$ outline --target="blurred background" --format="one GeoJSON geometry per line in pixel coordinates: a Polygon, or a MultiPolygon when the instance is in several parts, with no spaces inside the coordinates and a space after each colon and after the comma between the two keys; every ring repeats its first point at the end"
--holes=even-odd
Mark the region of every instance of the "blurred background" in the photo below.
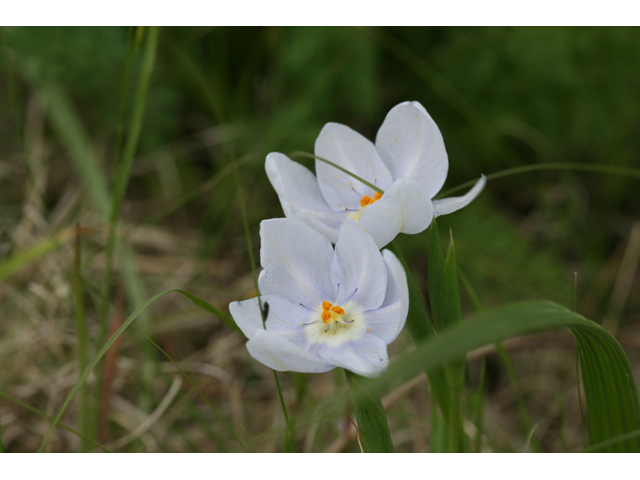
{"type": "MultiPolygon", "coordinates": [[[[145,30],[130,28],[11,28],[0,30],[0,391],[53,417],[78,378],[78,310],[81,304],[86,322],[89,361],[103,344],[103,339],[148,298],[168,288],[184,288],[226,312],[229,302],[255,296],[239,200],[245,202],[254,258],[259,258],[259,221],[284,215],[263,169],[268,152],[313,151],[314,139],[327,121],[344,123],[372,140],[390,107],[407,100],[420,101],[442,130],[451,165],[443,192],[480,176],[541,163],[574,163],[640,170],[640,29],[624,28],[161,28],[138,141],[120,213],[111,275],[108,271],[108,207],[135,106],[136,89],[144,72],[145,30]],[[238,195],[236,171],[240,173],[242,196],[238,195]]],[[[484,308],[527,299],[550,299],[576,311],[613,331],[638,369],[640,341],[640,178],[583,171],[552,170],[522,173],[494,179],[471,206],[438,220],[444,243],[453,231],[459,268],[484,308]]],[[[97,441],[116,451],[238,451],[235,434],[253,451],[281,451],[285,424],[271,371],[248,356],[242,336],[180,295],[170,294],[153,303],[135,323],[186,371],[225,421],[218,418],[168,359],[138,331],[129,328],[88,381],[89,424],[82,427],[97,441]]],[[[574,346],[570,333],[561,331],[504,342],[510,361],[490,346],[469,356],[467,407],[484,398],[483,423],[469,415],[464,426],[471,436],[481,428],[482,451],[573,451],[582,447],[574,346]],[[487,373],[483,387],[478,383],[482,361],[487,373]]],[[[349,418],[344,374],[334,371],[319,375],[280,374],[283,392],[294,422],[296,451],[360,451],[349,418]]],[[[382,392],[397,451],[430,451],[429,392],[424,375],[393,391],[382,392]]],[[[50,422],[6,397],[0,399],[2,442],[7,451],[36,451],[50,422]]],[[[399,238],[418,283],[426,289],[428,233],[399,238]]],[[[76,436],[58,426],[47,448],[51,451],[93,450],[76,436]]],[[[390,348],[391,359],[414,347],[405,331],[390,348]]],[[[75,399],[61,421],[79,429],[79,407],[75,399]]],[[[468,289],[461,285],[464,316],[472,316],[477,307],[468,289]]]]}

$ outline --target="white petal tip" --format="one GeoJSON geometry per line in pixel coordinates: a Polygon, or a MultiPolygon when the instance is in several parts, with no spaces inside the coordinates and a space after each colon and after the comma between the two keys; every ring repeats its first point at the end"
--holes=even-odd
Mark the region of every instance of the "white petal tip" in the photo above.
{"type": "Polygon", "coordinates": [[[466,206],[470,203],[481,193],[485,186],[487,181],[486,176],[481,175],[481,177],[466,195],[458,197],[453,197],[437,200],[433,200],[433,202],[435,217],[452,213],[466,206]]]}

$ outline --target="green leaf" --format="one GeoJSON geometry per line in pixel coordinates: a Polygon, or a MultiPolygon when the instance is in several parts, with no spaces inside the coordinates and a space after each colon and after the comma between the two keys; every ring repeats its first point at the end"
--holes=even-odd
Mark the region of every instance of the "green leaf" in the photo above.
{"type": "MultiPolygon", "coordinates": [[[[566,327],[570,328],[575,337],[582,370],[587,407],[587,418],[589,426],[589,445],[595,445],[640,429],[640,406],[637,387],[628,358],[616,339],[597,324],[557,304],[547,301],[517,302],[494,310],[481,312],[467,321],[454,326],[437,337],[417,346],[416,350],[408,354],[392,365],[384,376],[374,382],[379,388],[394,383],[408,380],[423,370],[430,373],[458,359],[471,350],[509,338],[566,327]]],[[[617,443],[599,447],[597,451],[640,452],[640,442],[636,436],[617,443]]]]}
{"type": "MultiPolygon", "coordinates": [[[[466,364],[466,357],[462,354],[457,360],[447,365],[445,369],[449,393],[448,397],[449,403],[447,409],[448,413],[446,420],[448,429],[449,441],[448,447],[450,452],[460,452],[465,450],[466,437],[464,433],[461,410],[461,404],[464,387],[466,364]]],[[[452,235],[444,264],[444,268],[440,278],[441,282],[439,290],[438,312],[442,332],[462,322],[462,315],[458,283],[457,269],[454,244],[452,235]]],[[[436,244],[431,246],[431,251],[440,249],[439,238],[436,244]]]]}
{"type": "Polygon", "coordinates": [[[352,395],[359,433],[359,437],[364,453],[393,453],[394,450],[387,422],[386,414],[379,395],[376,389],[372,387],[370,381],[351,372],[344,370],[352,393],[352,395]]]}

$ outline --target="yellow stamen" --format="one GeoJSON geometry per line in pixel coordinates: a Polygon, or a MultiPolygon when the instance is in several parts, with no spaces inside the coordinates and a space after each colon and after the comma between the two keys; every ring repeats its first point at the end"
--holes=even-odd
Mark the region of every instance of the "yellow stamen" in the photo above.
{"type": "Polygon", "coordinates": [[[339,315],[344,315],[345,312],[344,311],[341,307],[337,306],[334,306],[330,309],[334,312],[339,315]]]}
{"type": "Polygon", "coordinates": [[[323,301],[322,306],[322,307],[324,311],[328,311],[332,306],[332,304],[331,303],[327,301],[323,301]]]}
{"type": "Polygon", "coordinates": [[[373,203],[378,200],[382,197],[382,194],[378,192],[375,192],[373,199],[367,195],[363,196],[360,201],[360,204],[362,208],[363,208],[373,203]]]}
{"type": "Polygon", "coordinates": [[[324,310],[321,315],[322,319],[325,324],[328,324],[332,316],[331,312],[328,310],[324,310]]]}

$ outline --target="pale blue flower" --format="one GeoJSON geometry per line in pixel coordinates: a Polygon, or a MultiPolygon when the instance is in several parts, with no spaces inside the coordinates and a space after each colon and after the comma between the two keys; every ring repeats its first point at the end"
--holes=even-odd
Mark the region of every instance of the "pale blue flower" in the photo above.
{"type": "Polygon", "coordinates": [[[332,166],[316,160],[316,176],[303,166],[291,160],[282,153],[271,153],[266,158],[266,172],[278,195],[286,217],[299,219],[321,233],[333,243],[337,240],[339,230],[347,218],[358,221],[373,238],[380,249],[395,238],[398,233],[416,234],[426,229],[434,217],[451,213],[467,205],[480,194],[486,182],[484,175],[465,196],[432,200],[444,184],[448,170],[448,159],[441,133],[435,123],[419,102],[405,102],[396,106],[389,112],[377,134],[375,144],[348,127],[337,123],[327,123],[315,142],[315,156],[327,159],[364,179],[385,192],[382,196],[371,188],[332,166]]]}
{"type": "Polygon", "coordinates": [[[261,242],[260,260],[263,269],[259,276],[262,305],[268,304],[268,313],[264,330],[257,298],[230,304],[230,311],[237,324],[248,338],[247,349],[254,358],[277,371],[326,372],[338,366],[364,376],[373,377],[382,374],[388,366],[387,345],[395,340],[405,323],[408,310],[408,292],[406,276],[402,266],[394,254],[387,250],[380,252],[373,240],[357,222],[346,219],[336,240],[335,249],[324,236],[300,221],[282,218],[262,221],[260,230],[261,242]]]}

